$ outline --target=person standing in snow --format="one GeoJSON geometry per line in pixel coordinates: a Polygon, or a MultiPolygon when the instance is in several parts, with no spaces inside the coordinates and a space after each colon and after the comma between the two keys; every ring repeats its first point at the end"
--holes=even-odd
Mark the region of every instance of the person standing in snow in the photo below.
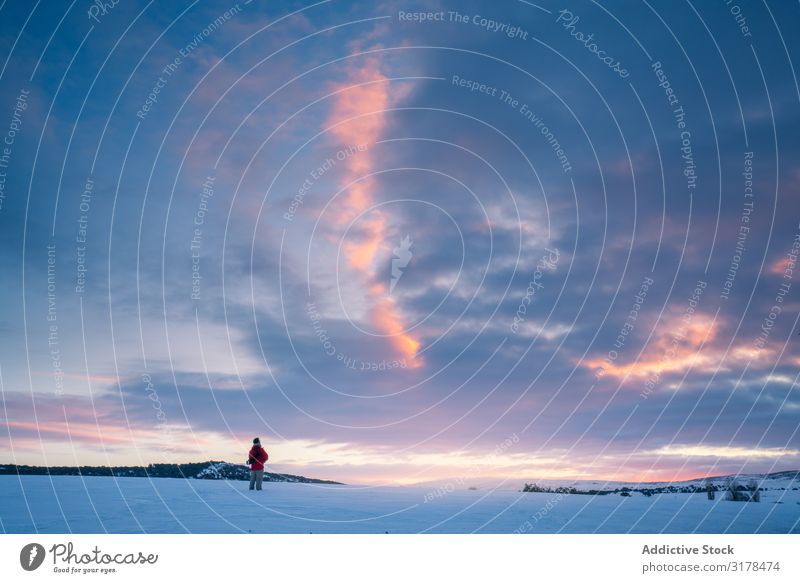
{"type": "Polygon", "coordinates": [[[262,490],[262,485],[264,470],[264,463],[269,459],[266,451],[261,446],[260,440],[257,436],[253,441],[253,445],[249,453],[248,463],[250,466],[250,477],[249,490],[262,490]]]}

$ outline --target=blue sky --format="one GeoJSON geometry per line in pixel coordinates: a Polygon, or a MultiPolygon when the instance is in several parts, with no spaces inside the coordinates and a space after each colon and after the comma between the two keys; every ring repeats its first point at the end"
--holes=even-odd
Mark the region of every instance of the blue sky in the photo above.
{"type": "Polygon", "coordinates": [[[3,401],[0,438],[2,461],[48,465],[121,464],[240,458],[255,434],[268,446],[275,469],[352,482],[408,483],[464,475],[522,479],[541,477],[656,479],[797,468],[800,463],[796,260],[800,243],[797,40],[791,33],[800,13],[791,3],[523,2],[254,2],[121,2],[102,10],[92,3],[3,2],[0,131],[6,144],[0,212],[0,367],[3,401]]]}

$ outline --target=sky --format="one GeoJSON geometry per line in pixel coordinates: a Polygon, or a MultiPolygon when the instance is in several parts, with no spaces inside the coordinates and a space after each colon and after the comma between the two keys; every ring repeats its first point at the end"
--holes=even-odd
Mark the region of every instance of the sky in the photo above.
{"type": "Polygon", "coordinates": [[[0,386],[0,463],[47,465],[129,465],[215,460],[243,463],[255,435],[270,453],[269,470],[363,484],[405,484],[457,478],[522,481],[549,478],[651,481],[800,468],[799,317],[800,190],[797,4],[756,2],[413,1],[229,2],[5,2],[0,3],[0,386]]]}

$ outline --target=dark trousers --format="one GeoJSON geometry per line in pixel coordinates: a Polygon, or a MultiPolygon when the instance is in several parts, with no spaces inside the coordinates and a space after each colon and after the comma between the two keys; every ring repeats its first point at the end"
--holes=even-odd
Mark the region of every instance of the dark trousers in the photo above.
{"type": "Polygon", "coordinates": [[[255,490],[262,490],[262,485],[264,470],[250,470],[250,478],[249,489],[253,490],[255,486],[255,490]]]}

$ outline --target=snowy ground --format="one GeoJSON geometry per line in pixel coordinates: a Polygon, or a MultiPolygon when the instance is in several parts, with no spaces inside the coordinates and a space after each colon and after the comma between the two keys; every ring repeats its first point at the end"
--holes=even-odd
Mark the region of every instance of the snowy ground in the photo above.
{"type": "Polygon", "coordinates": [[[433,497],[428,487],[365,487],[280,483],[265,484],[262,492],[248,492],[246,482],[200,480],[54,476],[0,476],[0,526],[5,533],[179,533],[183,532],[206,533],[418,533],[511,533],[518,531],[537,533],[660,533],[790,533],[800,533],[800,490],[770,490],[762,494],[762,503],[738,503],[721,500],[708,501],[704,495],[676,494],[618,496],[562,495],[508,491],[460,490],[433,497]]]}

